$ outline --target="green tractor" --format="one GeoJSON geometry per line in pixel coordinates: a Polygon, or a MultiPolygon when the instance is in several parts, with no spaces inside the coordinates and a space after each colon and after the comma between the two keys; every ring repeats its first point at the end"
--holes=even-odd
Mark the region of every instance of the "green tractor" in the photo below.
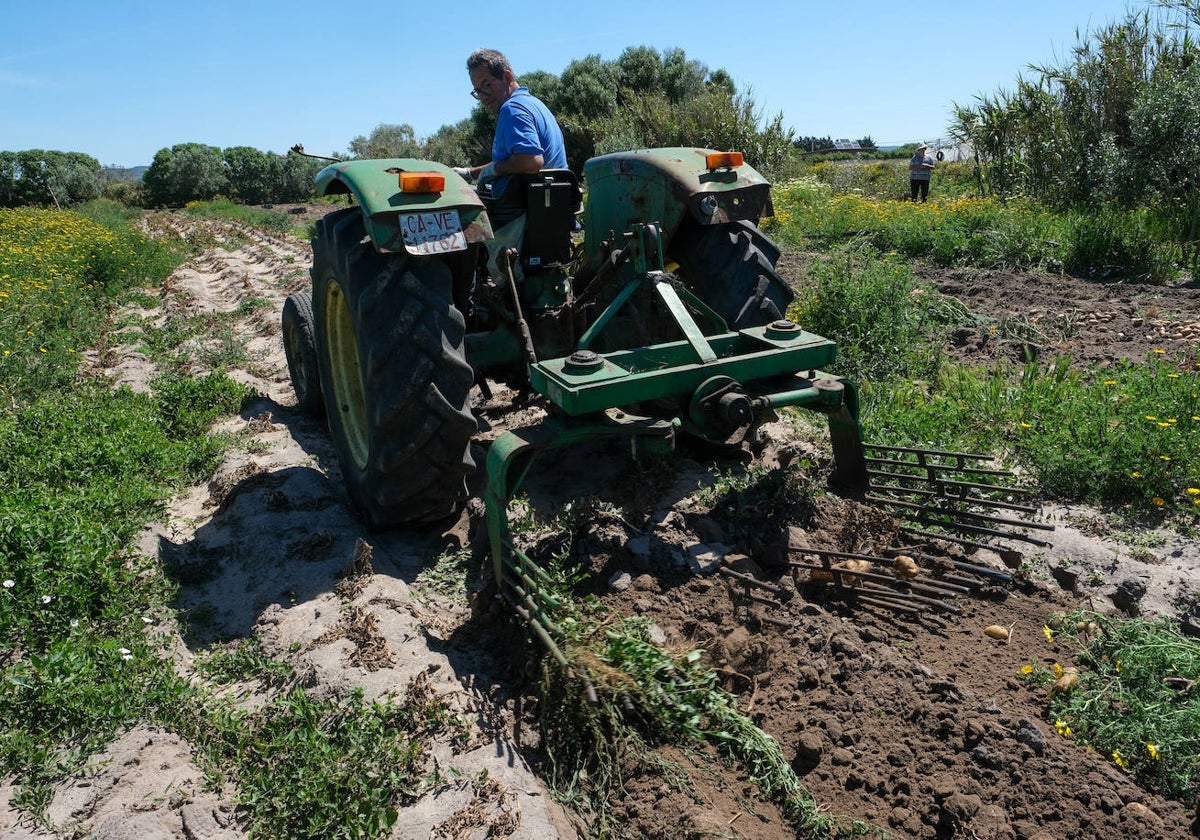
{"type": "Polygon", "coordinates": [[[448,517],[466,500],[466,478],[475,469],[469,444],[478,427],[470,405],[470,391],[500,381],[519,393],[535,391],[550,401],[550,418],[538,441],[499,442],[489,472],[501,498],[512,488],[502,474],[518,452],[611,433],[671,446],[677,431],[725,445],[739,445],[781,406],[805,406],[829,416],[838,480],[863,489],[867,482],[854,387],[819,370],[834,359],[835,345],[785,318],[793,294],[774,268],[780,251],[757,225],[772,209],[769,183],[737,154],[690,148],[665,148],[608,154],[588,160],[583,170],[586,198],[571,170],[546,170],[527,177],[525,214],[494,231],[485,204],[468,184],[443,165],[419,159],[363,160],[333,163],[316,176],[320,195],[349,193],[355,202],[319,221],[313,244],[312,291],[290,295],[283,310],[283,336],[293,386],[302,409],[326,416],[349,496],[371,527],[418,526],[448,517]]]}
{"type": "MultiPolygon", "coordinates": [[[[485,504],[495,580],[500,594],[564,665],[556,640],[554,588],[545,571],[510,539],[508,502],[539,453],[606,436],[624,436],[640,451],[670,451],[680,433],[726,448],[756,441],[759,427],[781,407],[802,407],[826,415],[834,457],[831,483],[901,515],[915,536],[1012,553],[993,537],[1048,545],[1024,531],[1054,527],[1019,517],[1037,512],[1023,489],[1003,485],[1012,474],[988,467],[989,456],[864,444],[859,424],[857,392],[852,383],[821,371],[835,359],[836,345],[785,317],[793,294],[774,268],[780,252],[757,224],[772,212],[769,183],[737,154],[689,147],[610,153],[585,163],[586,199],[572,171],[548,169],[526,178],[524,215],[494,231],[485,204],[466,182],[442,164],[404,159],[337,162],[317,174],[320,194],[351,194],[356,203],[327,215],[316,227],[311,291],[290,295],[283,309],[283,334],[292,383],[301,409],[326,416],[350,498],[371,527],[418,527],[446,519],[463,505],[474,464],[469,445],[478,428],[469,397],[476,386],[491,399],[490,382],[544,398],[547,412],[541,423],[501,433],[488,447],[485,504]]],[[[907,580],[896,580],[904,610],[932,601],[907,580]]],[[[1008,574],[960,562],[956,565],[993,582],[1008,580],[1008,574]]],[[[884,604],[896,594],[873,583],[871,597],[884,604]]],[[[861,579],[843,588],[851,597],[865,597],[861,579]]],[[[831,552],[820,554],[828,572],[831,552]]]]}

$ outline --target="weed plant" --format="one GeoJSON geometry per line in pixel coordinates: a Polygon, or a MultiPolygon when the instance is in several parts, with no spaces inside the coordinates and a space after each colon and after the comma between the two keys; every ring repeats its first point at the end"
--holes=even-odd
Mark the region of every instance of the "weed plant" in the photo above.
{"type": "MultiPolygon", "coordinates": [[[[1054,328],[1056,337],[1069,337],[1073,324],[1039,325],[981,320],[957,301],[923,289],[914,279],[908,260],[934,243],[914,244],[925,234],[915,220],[961,231],[970,228],[1002,240],[1023,222],[1028,241],[1082,226],[1078,217],[1056,217],[1031,205],[977,201],[947,202],[938,210],[903,202],[877,203],[851,196],[835,197],[826,185],[810,180],[790,184],[776,203],[776,225],[784,232],[806,225],[797,219],[815,207],[835,208],[833,224],[863,225],[855,245],[840,245],[810,259],[806,280],[789,315],[810,330],[835,340],[839,356],[831,368],[860,385],[862,422],[869,441],[997,454],[1017,466],[1048,496],[1122,507],[1125,515],[1182,516],[1187,525],[1200,511],[1200,356],[1169,359],[1158,350],[1143,363],[1124,363],[1108,370],[1072,370],[1067,356],[1015,368],[976,369],[959,366],[938,353],[950,329],[964,324],[1007,337],[1049,343],[1041,331],[1054,328]],[[879,238],[913,253],[877,252],[879,238]],[[882,234],[862,232],[874,224],[882,234]]],[[[1097,222],[1099,244],[1129,229],[1117,223],[1131,215],[1115,210],[1108,222],[1097,222]]],[[[991,248],[983,263],[996,259],[999,249],[991,248]]],[[[980,256],[964,255],[970,264],[979,265],[980,256]]],[[[1127,271],[1133,260],[1128,255],[1120,261],[1127,271]]]]}
{"type": "Polygon", "coordinates": [[[1049,716],[1059,734],[1098,751],[1145,785],[1192,807],[1200,805],[1200,695],[1194,690],[1200,677],[1200,642],[1183,636],[1171,620],[1117,620],[1086,611],[1075,611],[1046,627],[1045,632],[1073,646],[1078,667],[1027,665],[1021,670],[1024,680],[1049,690],[1049,716]],[[1061,678],[1070,671],[1078,671],[1077,683],[1068,687],[1061,678]]]}
{"type": "Polygon", "coordinates": [[[838,345],[837,371],[860,384],[895,377],[926,378],[936,373],[939,362],[938,354],[928,337],[939,329],[939,311],[928,304],[932,299],[920,291],[909,268],[896,260],[863,258],[859,249],[841,249],[826,258],[815,259],[809,264],[807,281],[788,314],[807,330],[836,340],[838,345]]]}

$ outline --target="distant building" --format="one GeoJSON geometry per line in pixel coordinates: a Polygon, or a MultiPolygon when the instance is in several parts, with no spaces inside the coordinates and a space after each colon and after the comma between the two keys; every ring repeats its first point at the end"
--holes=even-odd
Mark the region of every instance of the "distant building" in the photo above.
{"type": "Polygon", "coordinates": [[[968,142],[959,142],[952,140],[936,140],[931,145],[932,153],[936,160],[944,162],[959,162],[974,159],[974,147],[968,142]]]}

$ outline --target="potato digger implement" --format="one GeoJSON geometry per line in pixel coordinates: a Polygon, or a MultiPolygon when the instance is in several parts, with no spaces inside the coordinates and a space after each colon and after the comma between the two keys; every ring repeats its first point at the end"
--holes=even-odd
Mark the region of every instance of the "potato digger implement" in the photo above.
{"type": "Polygon", "coordinates": [[[336,161],[316,176],[320,195],[350,193],[354,202],[319,221],[313,243],[312,289],[286,300],[281,323],[291,379],[301,409],[326,417],[349,497],[371,527],[417,527],[446,518],[462,506],[474,465],[469,444],[479,429],[469,401],[473,387],[490,396],[489,381],[544,397],[548,414],[543,423],[502,433],[488,449],[486,505],[490,543],[499,591],[555,652],[542,570],[511,543],[507,506],[538,453],[601,437],[626,437],[635,453],[670,450],[681,433],[728,447],[755,440],[759,427],[786,406],[816,411],[827,419],[835,466],[830,482],[857,496],[873,495],[923,527],[970,534],[969,541],[1037,526],[1017,517],[1033,512],[1014,489],[996,486],[995,474],[962,454],[873,448],[863,443],[855,385],[825,370],[835,361],[836,345],[785,317],[794,295],[774,267],[781,252],[757,225],[772,212],[770,184],[736,153],[690,148],[660,148],[602,155],[585,163],[586,198],[570,170],[546,170],[526,178],[524,216],[494,231],[483,199],[450,168],[430,161],[408,159],[336,161]]]}

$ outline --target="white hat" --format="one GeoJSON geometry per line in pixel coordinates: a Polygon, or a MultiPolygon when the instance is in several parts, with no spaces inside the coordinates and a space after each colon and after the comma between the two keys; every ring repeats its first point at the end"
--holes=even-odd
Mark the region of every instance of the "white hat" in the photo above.
{"type": "Polygon", "coordinates": [[[928,148],[928,144],[924,141],[920,141],[915,148],[919,149],[923,149],[928,148]]]}

